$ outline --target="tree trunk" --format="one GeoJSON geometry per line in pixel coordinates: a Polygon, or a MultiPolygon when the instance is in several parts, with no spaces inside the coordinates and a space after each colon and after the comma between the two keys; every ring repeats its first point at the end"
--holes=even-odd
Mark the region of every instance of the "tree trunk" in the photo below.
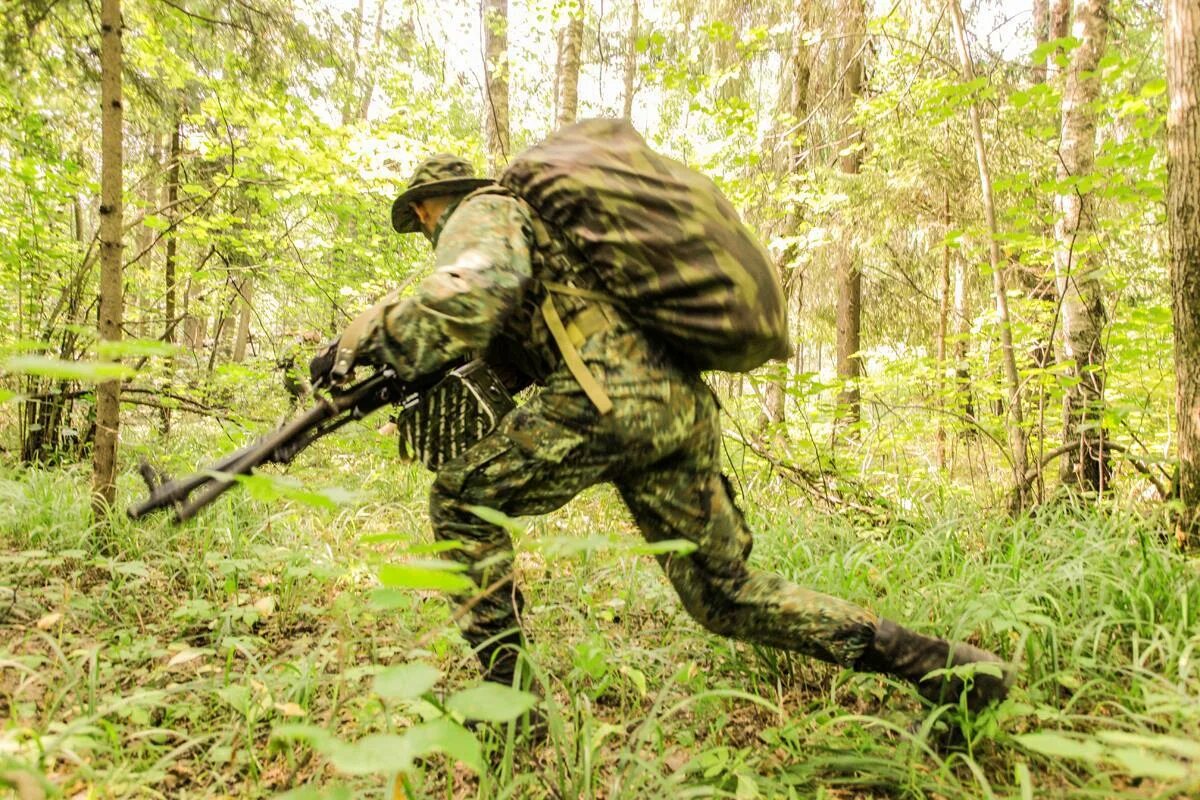
{"type": "Polygon", "coordinates": [[[1167,199],[1174,323],[1176,384],[1176,409],[1179,437],[1179,497],[1185,509],[1177,533],[1183,545],[1189,536],[1200,535],[1200,0],[1166,0],[1165,44],[1169,105],[1167,124],[1168,156],[1168,182],[1167,199]]]}
{"type": "MultiPolygon", "coordinates": [[[[1013,507],[1018,508],[1024,506],[1027,481],[1027,449],[1020,392],[1020,381],[1013,348],[1011,326],[1007,301],[1006,274],[999,250],[998,235],[990,174],[977,104],[972,102],[968,109],[981,187],[981,196],[989,237],[989,259],[993,277],[993,289],[1000,332],[1002,358],[1009,394],[1009,418],[1006,424],[1010,444],[1014,483],[1013,507]]],[[[967,46],[960,0],[951,0],[951,21],[965,81],[973,81],[975,76],[973,61],[967,46]]]]}
{"type": "Polygon", "coordinates": [[[174,229],[179,217],[176,207],[178,196],[181,149],[181,121],[179,109],[177,108],[171,137],[166,190],[167,216],[171,229],[167,235],[164,265],[165,295],[165,325],[162,337],[166,343],[175,343],[176,310],[176,261],[178,242],[178,232],[174,229]]]}
{"type": "Polygon", "coordinates": [[[185,306],[183,310],[184,322],[184,342],[193,352],[194,357],[203,348],[204,340],[207,333],[207,317],[196,312],[200,302],[201,290],[200,281],[197,274],[189,275],[185,297],[185,306]]]}
{"type": "Polygon", "coordinates": [[[341,122],[343,126],[350,124],[355,118],[355,112],[359,106],[358,78],[361,56],[361,43],[364,20],[364,0],[358,0],[352,23],[352,39],[349,68],[346,91],[343,99],[341,113],[341,122]]]}
{"type": "MultiPolygon", "coordinates": [[[[1054,42],[1069,35],[1072,5],[1072,0],[1050,0],[1048,19],[1049,31],[1049,40],[1054,42]]],[[[1046,67],[1046,79],[1053,79],[1061,73],[1062,69],[1059,62],[1062,57],[1061,49],[1056,47],[1048,57],[1046,67]]]]}
{"type": "MultiPolygon", "coordinates": [[[[938,311],[938,320],[935,346],[936,356],[936,382],[937,406],[939,410],[944,409],[946,396],[947,337],[950,307],[950,250],[948,238],[950,227],[950,194],[948,187],[944,189],[943,220],[943,229],[947,239],[943,244],[941,269],[939,274],[938,311]]],[[[944,415],[939,412],[937,425],[935,454],[938,468],[944,470],[947,464],[946,451],[946,429],[944,415]]]]}
{"type": "Polygon", "coordinates": [[[563,33],[563,43],[560,64],[561,71],[557,82],[559,89],[558,109],[556,127],[560,128],[576,122],[578,107],[578,83],[580,67],[583,27],[583,0],[575,0],[576,5],[571,9],[569,19],[563,33]]]}
{"type": "Polygon", "coordinates": [[[580,53],[583,48],[583,0],[575,0],[575,5],[571,9],[569,18],[563,31],[563,57],[560,61],[560,71],[558,81],[558,118],[554,127],[561,127],[572,124],[580,111],[580,53]]]}
{"type": "Polygon", "coordinates": [[[253,311],[252,299],[253,285],[252,275],[248,274],[240,281],[238,288],[238,294],[240,298],[240,310],[236,335],[231,359],[236,363],[244,361],[249,340],[250,321],[253,311]]]}
{"type": "MultiPolygon", "coordinates": [[[[122,286],[122,94],[121,77],[122,61],[120,0],[101,0],[101,100],[102,110],[100,232],[101,274],[98,318],[99,338],[103,341],[118,341],[121,337],[123,305],[122,286]]],[[[103,519],[115,502],[115,472],[119,422],[120,380],[100,383],[97,389],[96,430],[93,465],[92,508],[97,520],[103,519]]]]}
{"type": "MultiPolygon", "coordinates": [[[[837,302],[836,307],[837,375],[845,384],[838,398],[838,417],[845,422],[858,421],[860,413],[857,381],[861,373],[860,350],[862,284],[856,249],[850,240],[852,227],[848,221],[843,227],[843,245],[839,248],[836,269],[837,302]]],[[[862,51],[864,46],[866,18],[865,0],[851,0],[846,23],[846,34],[843,42],[845,67],[843,89],[844,108],[847,120],[847,134],[843,140],[843,154],[839,160],[840,171],[845,175],[858,175],[861,155],[857,147],[863,134],[853,121],[856,100],[860,96],[863,73],[862,51]]]]}
{"type": "Polygon", "coordinates": [[[637,43],[639,36],[639,0],[632,0],[631,20],[624,67],[623,90],[623,108],[622,115],[626,120],[631,120],[632,105],[636,88],[635,84],[637,64],[637,43]]]}
{"type": "MultiPolygon", "coordinates": [[[[1038,49],[1047,43],[1049,32],[1049,13],[1048,0],[1033,0],[1033,6],[1032,13],[1035,45],[1038,49]]],[[[1044,58],[1033,63],[1031,76],[1033,83],[1043,83],[1046,78],[1046,61],[1044,58]]]]}
{"type": "Polygon", "coordinates": [[[1090,174],[1094,166],[1096,122],[1093,106],[1099,91],[1098,63],[1105,46],[1108,19],[1107,0],[1080,0],[1076,10],[1073,34],[1081,43],[1072,53],[1063,97],[1058,176],[1061,188],[1056,200],[1054,271],[1060,306],[1063,362],[1072,362],[1069,375],[1072,379],[1064,393],[1064,443],[1076,444],[1063,458],[1061,476],[1064,483],[1089,491],[1104,491],[1110,474],[1101,425],[1104,389],[1104,352],[1102,336],[1105,322],[1103,292],[1091,247],[1092,222],[1091,197],[1078,191],[1074,181],[1090,174]]]}
{"type": "Polygon", "coordinates": [[[962,429],[965,434],[972,435],[976,432],[974,427],[969,424],[975,421],[974,406],[968,361],[969,351],[969,336],[971,324],[970,291],[970,278],[965,260],[960,256],[952,259],[953,285],[953,301],[952,326],[955,381],[955,398],[963,418],[968,424],[962,429]]]}
{"type": "MultiPolygon", "coordinates": [[[[167,217],[171,226],[165,246],[164,269],[165,293],[164,305],[165,311],[165,324],[162,336],[164,343],[173,344],[176,339],[175,331],[177,310],[176,261],[178,241],[178,233],[175,229],[179,218],[176,206],[178,198],[179,176],[181,153],[181,109],[177,104],[175,112],[170,144],[169,161],[167,174],[166,197],[167,217]]],[[[160,410],[160,429],[164,435],[170,433],[170,407],[165,405],[160,410]]],[[[167,366],[168,380],[165,388],[170,391],[170,378],[175,368],[175,357],[170,355],[167,366]]]]}
{"type": "MultiPolygon", "coordinates": [[[[809,53],[803,37],[807,20],[809,0],[797,0],[793,7],[793,27],[791,48],[781,73],[776,114],[777,118],[772,161],[776,166],[782,181],[787,181],[801,169],[800,126],[808,113],[809,53]]],[[[779,259],[780,277],[789,306],[789,324],[793,345],[798,337],[797,321],[803,282],[793,263],[798,255],[793,248],[787,248],[779,259]]],[[[763,420],[765,424],[784,422],[786,412],[786,371],[782,379],[767,382],[764,388],[763,420]]],[[[796,233],[802,221],[802,206],[794,202],[787,211],[784,233],[791,235],[796,233]]]]}
{"type": "Polygon", "coordinates": [[[508,0],[483,0],[483,24],[485,36],[485,84],[484,109],[488,163],[490,174],[497,174],[507,165],[510,150],[507,34],[507,24],[508,0]]]}
{"type": "MultiPolygon", "coordinates": [[[[368,62],[368,68],[365,72],[365,85],[362,91],[357,116],[357,121],[364,122],[368,120],[370,106],[373,96],[375,85],[375,69],[371,68],[372,62],[368,62]]],[[[382,42],[383,32],[383,19],[387,0],[380,0],[376,12],[375,27],[370,54],[373,56],[378,53],[382,42]]]]}

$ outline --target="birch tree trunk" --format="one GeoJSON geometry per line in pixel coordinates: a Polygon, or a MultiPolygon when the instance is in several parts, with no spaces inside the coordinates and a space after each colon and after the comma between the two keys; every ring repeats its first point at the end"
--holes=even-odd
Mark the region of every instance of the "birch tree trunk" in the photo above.
{"type": "Polygon", "coordinates": [[[560,73],[556,82],[559,90],[557,109],[556,127],[560,128],[576,122],[578,110],[578,85],[581,55],[584,11],[582,0],[576,0],[563,33],[560,66],[560,73]]]}
{"type": "Polygon", "coordinates": [[[1176,411],[1179,435],[1179,496],[1185,508],[1177,533],[1181,544],[1200,533],[1200,0],[1166,0],[1165,46],[1169,104],[1167,127],[1168,153],[1168,184],[1167,199],[1174,323],[1176,386],[1176,411]]]}
{"type": "Polygon", "coordinates": [[[483,0],[483,25],[485,41],[485,86],[484,109],[488,164],[491,174],[496,174],[507,165],[510,148],[507,34],[507,24],[508,0],[483,0]]]}
{"type": "MultiPolygon", "coordinates": [[[[1009,393],[1007,429],[1009,440],[1014,481],[1013,507],[1018,509],[1024,505],[1027,482],[1027,449],[1020,392],[1020,384],[1013,347],[1010,319],[1007,301],[1006,272],[1000,256],[991,178],[977,105],[973,101],[968,108],[981,188],[981,196],[989,237],[989,260],[993,278],[993,289],[1000,332],[1002,361],[1009,393]]],[[[951,21],[965,81],[970,82],[976,77],[973,62],[967,46],[960,0],[950,0],[951,21]]]]}
{"type": "Polygon", "coordinates": [[[626,120],[631,120],[632,103],[636,89],[635,83],[637,64],[637,43],[639,36],[639,0],[632,0],[631,21],[625,58],[623,82],[623,108],[622,115],[626,120]]]}
{"type": "MultiPolygon", "coordinates": [[[[122,58],[122,26],[120,0],[101,0],[101,102],[102,108],[100,230],[101,272],[98,323],[100,341],[118,341],[121,337],[123,308],[122,259],[123,208],[122,203],[122,58]]],[[[115,502],[115,471],[119,425],[119,404],[121,381],[113,380],[99,384],[97,389],[96,428],[93,463],[92,510],[98,520],[105,516],[115,502]]]]}
{"type": "Polygon", "coordinates": [[[1094,167],[1096,123],[1093,107],[1099,91],[1098,63],[1105,48],[1108,20],[1107,0],[1079,0],[1072,33],[1081,42],[1071,55],[1063,97],[1058,176],[1060,192],[1056,198],[1055,248],[1054,263],[1057,292],[1061,310],[1061,346],[1064,362],[1073,362],[1069,373],[1072,379],[1064,393],[1064,444],[1076,444],[1063,458],[1061,474],[1062,482],[1089,491],[1104,491],[1110,475],[1109,460],[1104,449],[1104,431],[1101,425],[1104,393],[1104,351],[1102,337],[1105,319],[1102,288],[1091,247],[1092,219],[1090,196],[1079,191],[1077,181],[1091,173],[1094,167]]]}
{"type": "MultiPolygon", "coordinates": [[[[856,422],[860,415],[860,396],[857,381],[861,373],[859,354],[861,342],[861,276],[856,249],[850,241],[850,226],[848,219],[844,227],[843,244],[838,250],[836,269],[837,300],[836,305],[837,375],[846,384],[838,398],[838,417],[843,422],[856,422]]],[[[843,98],[847,124],[847,134],[842,141],[843,154],[839,160],[840,171],[845,175],[857,175],[860,167],[860,154],[856,146],[862,138],[862,132],[853,121],[855,103],[860,94],[863,74],[862,52],[864,47],[866,16],[866,0],[850,0],[845,24],[843,98]]]]}

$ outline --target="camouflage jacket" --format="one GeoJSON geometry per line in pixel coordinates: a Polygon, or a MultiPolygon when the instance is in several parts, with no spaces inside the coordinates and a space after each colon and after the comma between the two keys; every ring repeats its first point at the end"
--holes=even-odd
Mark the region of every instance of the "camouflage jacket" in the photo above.
{"type": "MultiPolygon", "coordinates": [[[[556,280],[574,279],[579,284],[584,269],[578,260],[570,258],[561,244],[549,243],[550,252],[536,246],[530,210],[523,202],[508,195],[484,190],[447,209],[434,232],[435,263],[433,272],[418,285],[414,294],[385,309],[378,347],[404,380],[428,374],[457,359],[486,353],[488,361],[514,369],[528,381],[543,382],[558,364],[558,353],[537,307],[544,296],[536,278],[552,274],[556,280]]],[[[559,311],[567,318],[582,301],[562,297],[559,311]]]]}

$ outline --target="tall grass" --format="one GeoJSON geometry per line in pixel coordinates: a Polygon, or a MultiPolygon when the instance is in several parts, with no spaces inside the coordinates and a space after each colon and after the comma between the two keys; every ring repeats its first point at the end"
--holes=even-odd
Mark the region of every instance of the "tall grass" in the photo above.
{"type": "MultiPolygon", "coordinates": [[[[534,666],[549,722],[546,742],[533,746],[504,726],[480,730],[489,768],[478,776],[435,756],[403,778],[418,797],[1185,797],[1200,791],[1200,629],[1198,565],[1164,545],[1162,518],[1115,507],[1048,506],[1015,521],[925,486],[903,520],[885,527],[813,509],[766,473],[750,473],[745,504],[757,533],[754,562],[810,587],[854,600],[922,631],[965,639],[1000,652],[1020,665],[1021,677],[1010,700],[974,718],[952,707],[928,710],[905,685],[709,636],[684,615],[654,560],[615,548],[554,559],[533,545],[550,537],[602,532],[633,543],[637,536],[611,490],[592,491],[517,537],[534,666]]],[[[304,785],[317,797],[341,785],[354,797],[394,797],[386,780],[338,776],[304,745],[271,743],[270,731],[284,722],[309,721],[350,741],[368,733],[402,729],[429,710],[386,703],[371,690],[371,676],[385,665],[422,658],[442,670],[441,692],[476,681],[473,658],[455,631],[441,597],[379,590],[373,570],[411,544],[430,541],[424,514],[427,475],[394,461],[391,444],[364,428],[315,449],[291,470],[311,487],[338,485],[357,492],[352,501],[330,511],[232,493],[192,523],[178,528],[159,518],[136,526],[116,515],[102,549],[88,519],[86,470],[22,471],[10,467],[0,474],[0,712],[0,773],[28,770],[72,797],[267,797],[304,785]]],[[[178,472],[202,460],[203,440],[183,436],[167,458],[178,472]]],[[[136,477],[122,475],[122,497],[137,495],[136,477]]]]}

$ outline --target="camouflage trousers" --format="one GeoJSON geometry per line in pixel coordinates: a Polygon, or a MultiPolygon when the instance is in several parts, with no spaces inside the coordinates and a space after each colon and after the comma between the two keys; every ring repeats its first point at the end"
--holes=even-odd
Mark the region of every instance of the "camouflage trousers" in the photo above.
{"type": "Polygon", "coordinates": [[[585,343],[581,353],[614,402],[613,411],[601,417],[565,369],[552,375],[544,391],[506,416],[497,429],[439,472],[431,494],[431,518],[437,539],[461,544],[447,555],[466,564],[477,585],[494,589],[459,619],[465,637],[476,649],[491,679],[510,682],[515,659],[509,646],[522,642],[517,620],[523,598],[511,580],[512,544],[506,531],[467,510],[472,504],[492,508],[511,516],[540,515],[559,508],[584,489],[601,482],[613,482],[648,542],[683,539],[697,546],[692,554],[659,556],[660,562],[688,613],[710,632],[805,654],[850,667],[873,639],[877,619],[873,613],[846,601],[797,586],[777,575],[748,567],[752,536],[720,468],[719,408],[703,380],[657,354],[636,330],[607,332],[585,343]]]}

